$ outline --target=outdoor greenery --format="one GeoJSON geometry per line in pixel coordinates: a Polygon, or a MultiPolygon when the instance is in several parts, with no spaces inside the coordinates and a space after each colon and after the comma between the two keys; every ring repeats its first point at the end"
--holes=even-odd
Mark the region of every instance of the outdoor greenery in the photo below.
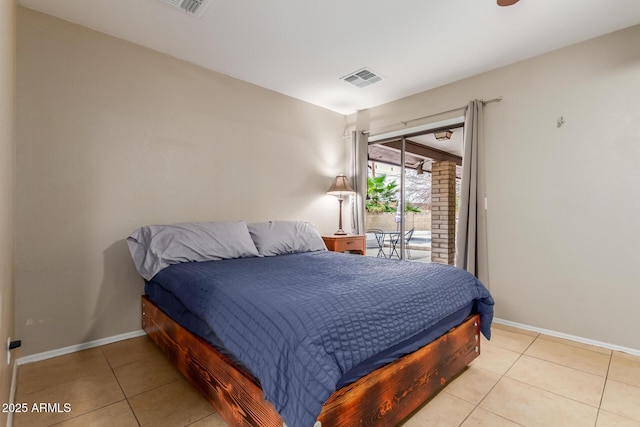
{"type": "Polygon", "coordinates": [[[367,211],[372,213],[393,212],[396,210],[395,204],[397,203],[398,184],[394,181],[386,182],[386,174],[382,174],[374,177],[368,177],[366,208],[367,211]],[[394,207],[390,205],[394,203],[394,207]]]}
{"type": "MultiPolygon", "coordinates": [[[[386,174],[382,174],[372,177],[368,177],[367,193],[366,208],[367,212],[374,213],[393,212],[397,212],[398,196],[399,189],[396,181],[392,180],[387,180],[386,174]]],[[[418,208],[406,202],[404,212],[421,212],[418,208]]]]}

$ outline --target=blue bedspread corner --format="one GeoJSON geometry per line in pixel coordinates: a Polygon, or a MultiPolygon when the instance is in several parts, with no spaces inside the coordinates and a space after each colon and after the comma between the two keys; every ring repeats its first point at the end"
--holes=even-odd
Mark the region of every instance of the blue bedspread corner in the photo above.
{"type": "Polygon", "coordinates": [[[494,301],[490,294],[489,296],[477,300],[477,310],[480,315],[480,328],[481,332],[487,340],[491,340],[491,325],[493,321],[494,311],[494,301]]]}

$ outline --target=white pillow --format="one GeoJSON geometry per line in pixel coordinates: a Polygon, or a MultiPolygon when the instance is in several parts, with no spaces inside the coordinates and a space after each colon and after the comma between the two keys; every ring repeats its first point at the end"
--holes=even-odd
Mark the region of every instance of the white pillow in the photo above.
{"type": "Polygon", "coordinates": [[[191,262],[217,260],[261,256],[252,240],[245,222],[202,222],[200,223],[181,223],[169,225],[151,225],[142,227],[134,231],[127,239],[127,243],[136,268],[143,278],[149,280],[162,269],[170,265],[185,262],[191,262]]]}
{"type": "Polygon", "coordinates": [[[326,245],[318,232],[314,226],[308,222],[296,221],[272,221],[263,223],[252,223],[247,225],[252,239],[261,256],[272,256],[284,254],[326,250],[326,245]]]}

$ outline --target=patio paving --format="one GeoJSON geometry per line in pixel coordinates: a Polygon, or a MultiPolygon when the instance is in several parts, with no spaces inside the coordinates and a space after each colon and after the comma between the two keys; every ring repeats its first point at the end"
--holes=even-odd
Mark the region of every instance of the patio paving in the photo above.
{"type": "MultiPolygon", "coordinates": [[[[417,262],[431,262],[431,232],[427,231],[415,230],[408,246],[411,258],[406,260],[417,262]]],[[[379,250],[377,242],[374,235],[370,233],[367,233],[367,246],[365,255],[370,256],[377,257],[379,250]]],[[[386,257],[388,257],[391,250],[387,243],[383,249],[386,257]]]]}

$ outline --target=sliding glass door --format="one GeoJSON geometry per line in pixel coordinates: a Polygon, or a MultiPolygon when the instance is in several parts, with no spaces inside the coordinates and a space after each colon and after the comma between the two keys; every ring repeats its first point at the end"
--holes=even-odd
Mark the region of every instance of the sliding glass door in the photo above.
{"type": "Polygon", "coordinates": [[[400,135],[387,138],[370,138],[368,149],[368,180],[365,226],[367,233],[367,255],[396,259],[404,259],[417,262],[432,262],[432,244],[434,233],[436,237],[435,248],[436,252],[448,245],[439,241],[443,229],[448,229],[453,216],[441,206],[443,201],[458,200],[448,189],[452,185],[456,188],[456,176],[460,174],[461,156],[461,145],[458,153],[456,148],[462,138],[462,129],[460,124],[447,126],[443,131],[447,140],[443,142],[436,139],[436,133],[440,134],[441,128],[433,129],[415,134],[400,135]],[[444,176],[439,172],[443,169],[454,172],[444,176]],[[438,177],[437,181],[432,174],[435,166],[438,177]]]}

